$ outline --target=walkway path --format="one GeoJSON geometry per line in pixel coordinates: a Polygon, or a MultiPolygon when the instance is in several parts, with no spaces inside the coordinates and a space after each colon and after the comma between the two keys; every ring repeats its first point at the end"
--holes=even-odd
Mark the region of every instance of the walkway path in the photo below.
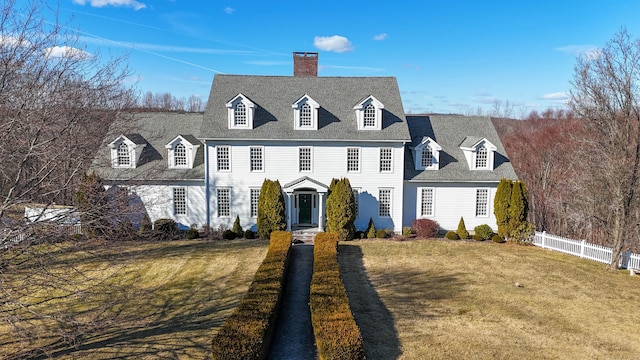
{"type": "Polygon", "coordinates": [[[299,360],[312,360],[317,358],[311,321],[309,302],[310,286],[313,269],[313,245],[300,244],[292,246],[291,261],[287,281],[283,296],[277,328],[275,330],[274,342],[269,356],[270,360],[294,359],[299,360]]]}

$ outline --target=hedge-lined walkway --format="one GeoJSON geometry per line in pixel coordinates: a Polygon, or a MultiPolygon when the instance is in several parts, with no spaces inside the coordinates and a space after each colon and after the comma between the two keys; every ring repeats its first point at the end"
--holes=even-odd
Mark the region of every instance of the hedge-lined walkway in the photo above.
{"type": "Polygon", "coordinates": [[[312,359],[317,358],[309,306],[310,285],[313,269],[314,245],[304,245],[300,244],[292,247],[290,256],[291,260],[282,300],[282,304],[271,352],[269,356],[269,360],[292,359],[312,359]]]}

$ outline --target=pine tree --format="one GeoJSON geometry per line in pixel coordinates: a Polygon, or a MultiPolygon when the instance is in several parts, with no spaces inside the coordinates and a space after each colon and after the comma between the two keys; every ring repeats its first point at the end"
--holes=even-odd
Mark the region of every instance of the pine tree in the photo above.
{"type": "Polygon", "coordinates": [[[355,224],[356,215],[354,195],[348,179],[344,178],[334,182],[332,179],[333,188],[330,195],[327,199],[326,206],[326,218],[327,216],[326,228],[327,232],[336,232],[339,236],[339,240],[352,240],[355,233],[355,224]]]}
{"type": "Polygon", "coordinates": [[[513,185],[513,181],[508,179],[503,178],[498,185],[494,201],[494,213],[498,229],[498,235],[505,239],[510,236],[509,225],[509,209],[511,201],[511,196],[513,185]]]}
{"type": "Polygon", "coordinates": [[[461,217],[459,223],[456,233],[459,237],[461,239],[466,239],[469,237],[469,233],[466,229],[466,226],[463,217],[461,217]]]}
{"type": "Polygon", "coordinates": [[[95,237],[104,236],[106,232],[110,229],[108,215],[108,200],[102,179],[95,173],[88,174],[84,173],[76,192],[75,203],[80,215],[81,223],[86,236],[91,237],[95,237]]]}

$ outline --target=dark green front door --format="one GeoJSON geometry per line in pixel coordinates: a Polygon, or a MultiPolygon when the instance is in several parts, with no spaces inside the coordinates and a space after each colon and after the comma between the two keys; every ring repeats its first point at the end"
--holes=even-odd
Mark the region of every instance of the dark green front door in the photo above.
{"type": "Polygon", "coordinates": [[[312,212],[312,194],[299,194],[299,218],[298,220],[299,224],[311,224],[312,212]]]}

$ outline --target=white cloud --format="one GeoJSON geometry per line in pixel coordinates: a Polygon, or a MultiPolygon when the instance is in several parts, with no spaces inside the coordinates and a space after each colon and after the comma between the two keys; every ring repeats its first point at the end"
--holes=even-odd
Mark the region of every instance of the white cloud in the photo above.
{"type": "Polygon", "coordinates": [[[52,57],[63,57],[74,58],[80,60],[90,59],[93,55],[83,50],[71,47],[65,46],[55,46],[45,50],[45,55],[52,57]]]}
{"type": "Polygon", "coordinates": [[[381,34],[374,35],[373,39],[377,41],[381,41],[386,39],[388,36],[388,34],[386,33],[379,33],[381,34]]]}
{"type": "Polygon", "coordinates": [[[93,7],[97,7],[99,8],[107,6],[124,7],[129,7],[135,9],[133,10],[138,10],[146,8],[146,5],[135,0],[73,0],[73,3],[81,5],[84,5],[88,3],[93,7]]]}
{"type": "Polygon", "coordinates": [[[565,46],[556,48],[556,50],[564,53],[569,55],[578,56],[582,56],[586,57],[590,59],[594,59],[600,56],[601,50],[597,46],[591,45],[569,45],[565,46]]]}
{"type": "Polygon", "coordinates": [[[565,101],[569,100],[569,94],[565,92],[553,92],[555,93],[550,93],[542,95],[540,98],[546,100],[565,101]]]}
{"type": "Polygon", "coordinates": [[[235,12],[235,9],[228,6],[223,10],[228,14],[231,14],[235,12]]]}
{"type": "Polygon", "coordinates": [[[0,45],[11,46],[17,46],[26,47],[31,46],[31,42],[27,40],[23,39],[22,40],[16,37],[8,36],[0,36],[0,45]]]}
{"type": "Polygon", "coordinates": [[[340,53],[344,52],[353,51],[353,47],[350,41],[345,37],[337,35],[332,36],[316,36],[314,39],[314,46],[320,50],[340,53]]]}

